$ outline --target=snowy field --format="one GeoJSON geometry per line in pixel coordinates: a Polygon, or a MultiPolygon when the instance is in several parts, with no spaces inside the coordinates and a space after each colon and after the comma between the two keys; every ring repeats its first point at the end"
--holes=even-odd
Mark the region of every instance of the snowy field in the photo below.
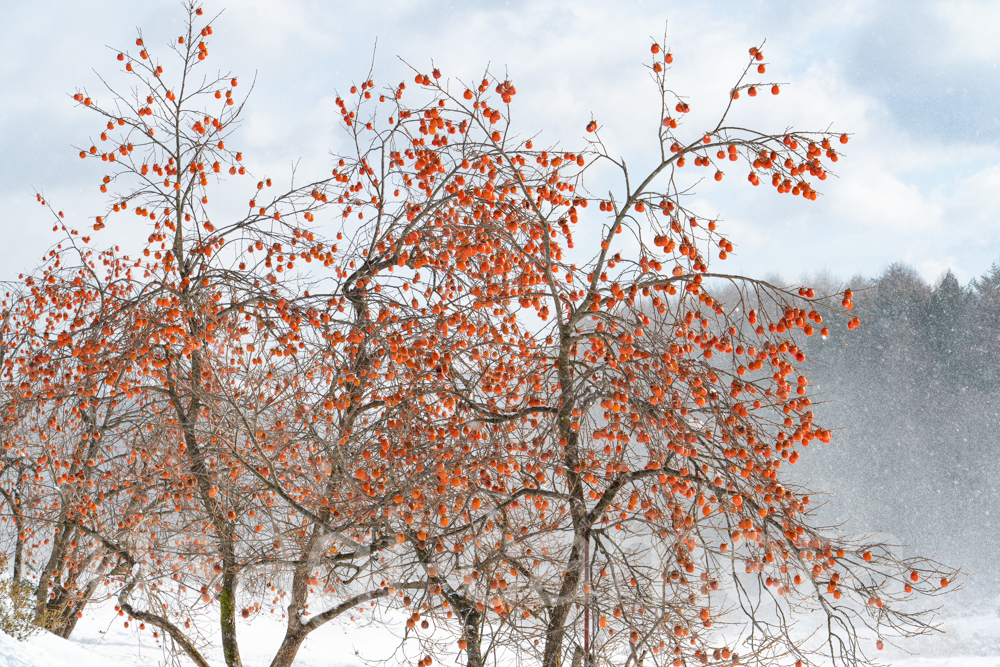
{"type": "MultiPolygon", "coordinates": [[[[185,656],[172,657],[163,642],[153,638],[149,631],[141,632],[124,628],[121,621],[109,606],[105,608],[89,608],[69,641],[48,633],[38,634],[21,643],[0,632],[0,667],[134,667],[187,666],[192,664],[185,656]]],[[[294,665],[304,667],[350,667],[362,665],[359,654],[369,658],[387,658],[398,643],[385,630],[332,622],[312,633],[299,652],[294,665]]],[[[284,634],[284,626],[276,620],[261,617],[252,623],[244,622],[239,627],[241,655],[244,665],[251,667],[268,666],[284,634]]],[[[213,665],[224,665],[221,649],[207,654],[213,665]]]]}
{"type": "MultiPolygon", "coordinates": [[[[48,634],[36,635],[22,644],[0,632],[0,667],[154,667],[191,664],[185,659],[173,659],[149,632],[139,633],[125,629],[111,610],[98,608],[85,615],[70,641],[48,634]]],[[[941,634],[913,640],[906,645],[912,656],[888,647],[880,657],[885,664],[897,667],[1000,667],[1000,609],[995,608],[979,615],[951,618],[944,621],[941,634]]],[[[375,659],[389,657],[397,643],[385,630],[331,623],[312,634],[300,651],[295,665],[301,667],[345,667],[363,664],[362,658],[375,659]]],[[[267,666],[283,634],[282,624],[262,618],[241,626],[240,642],[243,661],[247,667],[267,666]]],[[[211,656],[215,665],[224,665],[220,652],[211,656]]]]}

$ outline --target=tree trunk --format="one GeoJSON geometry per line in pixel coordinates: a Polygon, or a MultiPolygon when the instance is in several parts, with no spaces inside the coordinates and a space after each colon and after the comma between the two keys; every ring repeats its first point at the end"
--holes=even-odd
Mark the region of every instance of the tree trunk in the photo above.
{"type": "Polygon", "coordinates": [[[294,570],[290,598],[287,610],[287,623],[285,636],[271,663],[271,667],[291,667],[295,657],[311,628],[303,624],[300,615],[304,609],[308,596],[308,580],[316,560],[315,555],[323,541],[321,528],[314,525],[302,559],[294,570]]]}
{"type": "Polygon", "coordinates": [[[66,516],[66,510],[63,508],[56,526],[59,532],[53,537],[52,548],[49,558],[39,577],[35,595],[35,622],[46,629],[51,630],[46,620],[51,611],[49,593],[53,585],[53,579],[61,569],[70,539],[72,527],[66,516]]]}
{"type": "Polygon", "coordinates": [[[481,650],[481,638],[479,625],[481,620],[481,615],[474,607],[470,607],[465,611],[461,613],[463,622],[462,635],[466,642],[466,649],[467,660],[466,667],[483,667],[483,658],[481,650]]]}
{"type": "Polygon", "coordinates": [[[284,638],[269,667],[291,667],[298,652],[308,633],[299,626],[299,631],[293,631],[291,622],[290,621],[284,638]]]}
{"type": "Polygon", "coordinates": [[[12,575],[14,584],[19,584],[22,580],[23,556],[23,544],[24,542],[20,535],[20,530],[16,539],[13,560],[13,573],[12,575]]]}
{"type": "Polygon", "coordinates": [[[11,509],[15,525],[16,535],[13,560],[13,572],[12,576],[14,585],[19,585],[22,580],[24,537],[24,523],[23,516],[19,508],[20,502],[20,489],[21,481],[18,484],[18,490],[14,492],[13,501],[11,509]]]}
{"type": "MultiPolygon", "coordinates": [[[[56,603],[47,608],[47,613],[45,617],[45,628],[50,632],[64,639],[69,639],[77,623],[78,619],[76,613],[78,610],[77,606],[70,606],[61,600],[57,600],[56,603]]],[[[84,608],[81,604],[79,609],[84,608]]]]}
{"type": "Polygon", "coordinates": [[[563,642],[566,632],[566,623],[579,585],[580,575],[579,567],[580,559],[579,539],[571,551],[568,568],[559,592],[559,597],[556,605],[551,611],[550,619],[546,629],[545,648],[543,655],[542,667],[560,667],[563,653],[563,642]]]}
{"type": "MultiPolygon", "coordinates": [[[[44,627],[51,632],[64,639],[69,639],[79,619],[77,614],[83,610],[89,602],[100,583],[100,578],[92,578],[80,594],[76,596],[78,574],[73,574],[46,604],[46,614],[44,618],[44,627]]],[[[111,560],[111,555],[104,555],[96,571],[103,572],[111,560]]]]}
{"type": "Polygon", "coordinates": [[[225,510],[212,492],[212,474],[206,463],[206,454],[197,436],[197,422],[203,405],[198,397],[202,367],[202,359],[199,350],[194,350],[191,355],[191,365],[189,378],[191,397],[185,410],[176,382],[181,376],[168,380],[169,394],[181,427],[185,443],[185,453],[189,460],[190,470],[194,475],[202,502],[218,541],[218,554],[221,558],[223,571],[222,589],[220,593],[220,630],[226,667],[242,667],[236,629],[236,590],[238,583],[238,566],[235,549],[233,526],[226,516],[225,510]]]}
{"type": "Polygon", "coordinates": [[[225,660],[227,667],[242,667],[236,632],[236,590],[237,580],[235,568],[231,562],[225,569],[222,591],[220,593],[220,626],[225,660]]]}
{"type": "Polygon", "coordinates": [[[578,405],[574,390],[574,377],[570,358],[571,332],[569,325],[560,325],[561,340],[558,363],[558,373],[561,401],[560,409],[557,419],[558,432],[565,445],[564,463],[567,469],[566,480],[570,502],[570,510],[574,531],[574,542],[568,560],[564,577],[555,606],[551,609],[546,631],[542,667],[561,667],[566,624],[581,581],[584,543],[589,535],[586,500],[584,493],[581,475],[574,470],[580,458],[579,445],[579,433],[572,428],[572,410],[578,405]]]}

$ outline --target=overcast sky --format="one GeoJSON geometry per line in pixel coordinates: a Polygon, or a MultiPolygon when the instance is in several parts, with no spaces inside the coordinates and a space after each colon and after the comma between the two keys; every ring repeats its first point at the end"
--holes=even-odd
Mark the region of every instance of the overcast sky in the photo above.
{"type": "MultiPolygon", "coordinates": [[[[790,279],[823,269],[845,279],[857,273],[873,275],[892,262],[907,261],[933,282],[951,267],[964,284],[1000,259],[1000,38],[1000,3],[989,1],[694,2],[540,1],[354,3],[304,0],[238,0],[225,4],[211,0],[204,5],[209,14],[225,9],[209,42],[214,66],[256,82],[238,142],[254,171],[288,179],[292,162],[301,158],[302,173],[328,174],[330,155],[342,140],[332,100],[366,77],[374,50],[376,84],[397,83],[407,74],[400,58],[426,71],[432,62],[453,79],[478,80],[487,64],[498,74],[506,70],[518,89],[513,112],[516,131],[570,148],[580,145],[591,114],[602,124],[604,141],[636,171],[654,160],[658,101],[642,63],[648,63],[650,39],[668,29],[668,43],[676,58],[669,77],[673,89],[688,97],[693,109],[686,126],[693,138],[715,118],[746,61],[748,48],[766,39],[767,78],[789,83],[778,97],[741,98],[735,120],[765,130],[832,128],[853,134],[833,178],[818,184],[823,195],[815,203],[748,186],[743,167],[720,185],[699,189],[699,208],[716,216],[738,248],[726,268],[758,276],[777,272],[790,279]]],[[[70,96],[81,87],[101,98],[96,72],[116,78],[116,50],[133,47],[138,25],[150,46],[161,49],[181,33],[184,14],[179,0],[0,1],[0,202],[6,214],[0,223],[0,280],[32,267],[53,240],[50,219],[33,200],[38,188],[80,228],[101,209],[96,166],[76,158],[74,149],[100,130],[94,118],[76,108],[70,96]]]]}

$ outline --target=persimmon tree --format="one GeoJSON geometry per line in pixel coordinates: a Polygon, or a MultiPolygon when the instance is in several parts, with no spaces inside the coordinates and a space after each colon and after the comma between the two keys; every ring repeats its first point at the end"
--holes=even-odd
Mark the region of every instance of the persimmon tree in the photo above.
{"type": "Polygon", "coordinates": [[[815,295],[708,268],[734,250],[715,222],[689,209],[690,162],[718,182],[727,163],[748,165],[750,183],[817,200],[810,178],[824,180],[845,134],[748,130],[731,121],[741,97],[779,86],[757,82],[766,69],[757,48],[715,125],[687,133],[682,121],[691,106],[668,90],[669,50],[654,42],[650,71],[661,99],[657,165],[638,177],[602,143],[596,120],[585,127],[592,138],[578,150],[538,149],[508,124],[515,86],[488,73],[469,85],[414,71],[414,82],[377,87],[372,73],[336,101],[354,152],[334,158],[333,174],[271,194],[272,178],[251,176],[240,152],[230,149],[243,105],[234,76],[203,75],[213,25],[189,3],[187,29],[170,44],[175,57],[161,62],[139,33],[136,50],[118,53],[130,94],[107,81],[108,102],[79,90],[75,102],[101,118],[100,139],[80,148],[81,159],[104,162],[99,187],[110,199],[83,237],[52,210],[61,241],[25,283],[10,317],[25,343],[10,344],[4,370],[11,440],[32,499],[29,557],[45,561],[38,578],[38,615],[66,636],[88,600],[112,595],[120,616],[170,640],[196,664],[205,665],[205,623],[218,622],[226,665],[241,665],[237,616],[281,613],[287,628],[271,664],[290,665],[308,634],[339,615],[403,614],[403,651],[425,653],[421,667],[459,650],[469,666],[480,667],[502,641],[516,654],[556,667],[566,658],[716,664],[810,659],[824,651],[837,663],[858,664],[864,657],[862,628],[908,635],[928,628],[904,601],[911,592],[937,593],[950,574],[928,561],[898,559],[882,545],[851,541],[813,527],[807,494],[780,473],[812,441],[829,442],[831,433],[814,423],[799,337],[823,333],[823,317],[850,317],[851,293],[815,295]],[[146,245],[92,249],[133,213],[150,229],[146,245]],[[208,202],[212,187],[249,180],[250,206],[236,214],[208,202]],[[792,621],[815,609],[828,619],[825,645],[797,640],[792,621]],[[602,233],[577,247],[573,231],[580,218],[602,233]],[[584,177],[608,180],[618,178],[606,196],[589,192],[584,177]]]}
{"type": "MultiPolygon", "coordinates": [[[[241,664],[236,633],[237,597],[245,592],[255,598],[241,610],[244,618],[260,610],[265,587],[276,593],[275,605],[289,592],[288,634],[276,653],[275,664],[289,664],[307,633],[358,603],[389,594],[375,567],[379,551],[396,543],[375,519],[385,514],[385,477],[365,466],[372,438],[397,429],[394,410],[403,410],[411,424],[423,413],[408,404],[447,373],[446,315],[430,319],[415,300],[395,303],[370,284],[374,275],[408,263],[418,272],[424,260],[403,250],[403,237],[434,234],[406,201],[396,201],[397,214],[353,229],[349,258],[336,262],[337,244],[320,244],[308,227],[335,189],[341,202],[363,188],[348,176],[379,181],[366,153],[339,162],[332,176],[263,201],[272,179],[260,179],[248,214],[223,225],[209,221],[207,189],[215,173],[243,176],[242,155],[224,148],[241,106],[231,97],[236,78],[196,79],[212,26],[195,27],[202,10],[191,5],[187,32],[173,45],[181,67],[174,87],[139,35],[137,57],[123,52],[117,57],[133,81],[135,100],[114,93],[108,105],[80,91],[74,100],[102,118],[101,141],[112,141],[112,150],[83,147],[79,156],[108,164],[98,188],[112,196],[106,212],[93,220],[94,235],[128,211],[148,220],[152,233],[134,257],[117,247],[96,253],[55,212],[56,230],[67,236],[26,283],[32,290],[20,313],[22,326],[39,331],[44,348],[21,363],[25,396],[37,398],[32,463],[49,474],[34,480],[50,494],[46,564],[38,585],[39,611],[57,611],[65,635],[100,583],[116,598],[119,614],[168,637],[197,664],[208,664],[197,647],[204,628],[195,618],[218,600],[223,652],[228,665],[241,664]],[[375,341],[385,348],[425,349],[431,364],[380,374],[375,341]],[[307,621],[306,602],[313,590],[333,593],[342,580],[359,590],[307,621]],[[329,290],[310,295],[308,276],[294,274],[296,260],[329,267],[329,290]],[[316,574],[326,568],[322,587],[316,574]]],[[[400,471],[391,498],[407,493],[424,468],[418,463],[415,471],[400,471]]],[[[416,273],[397,289],[404,295],[416,273]]],[[[404,134],[396,124],[391,141],[404,134]]]]}
{"type": "Polygon", "coordinates": [[[75,577],[89,575],[84,602],[98,581],[111,584],[121,612],[166,634],[198,664],[207,664],[196,646],[201,629],[191,621],[192,605],[207,608],[217,593],[223,648],[227,664],[241,664],[235,634],[237,588],[243,570],[273,561],[287,564],[277,534],[264,534],[255,512],[273,504],[266,474],[245,468],[235,443],[243,432],[219,433],[220,417],[251,388],[275,390],[251,416],[277,429],[297,414],[285,394],[292,381],[254,349],[274,336],[284,348],[269,351],[275,359],[294,348],[299,316],[289,304],[302,295],[297,282],[290,291],[274,275],[293,268],[294,252],[286,259],[280,249],[302,243],[304,260],[329,261],[299,224],[323,203],[313,184],[294,188],[265,203],[263,190],[272,180],[261,179],[250,212],[216,229],[208,217],[207,186],[216,173],[243,176],[242,155],[224,146],[241,108],[233,96],[236,78],[198,78],[212,24],[195,25],[203,10],[190,5],[187,32],[173,43],[179,71],[168,86],[163,64],[151,58],[140,34],[137,53],[117,55],[134,86],[132,95],[118,95],[109,83],[112,102],[104,106],[82,91],[73,98],[102,117],[100,141],[114,144],[110,149],[84,148],[79,154],[108,164],[99,189],[112,195],[106,213],[95,218],[92,232],[99,233],[115,214],[134,213],[150,223],[149,243],[132,257],[116,248],[98,253],[72,243],[79,235],[56,218],[56,231],[65,231],[68,241],[51,252],[44,267],[26,283],[37,288],[21,313],[26,327],[41,328],[49,344],[37,354],[48,367],[38,370],[33,357],[24,364],[29,379],[44,378],[37,405],[42,416],[32,432],[59,431],[67,448],[61,451],[43,434],[36,443],[33,464],[51,467],[44,481],[54,487],[56,516],[49,518],[53,544],[38,585],[40,607],[68,608],[59,596],[78,594],[75,577]],[[183,568],[193,583],[179,586],[166,602],[163,582],[183,568]],[[279,263],[273,272],[247,270],[247,260],[267,245],[263,268],[279,263]],[[49,591],[60,570],[73,572],[72,583],[49,591]],[[244,531],[261,539],[237,543],[244,531]],[[87,550],[77,562],[67,548],[87,550]],[[201,593],[186,599],[184,590],[193,586],[201,593]],[[239,242],[239,249],[227,253],[226,244],[239,242]],[[272,548],[259,555],[265,539],[272,548]]]}
{"type": "MultiPolygon", "coordinates": [[[[708,268],[710,252],[724,261],[733,248],[714,222],[688,209],[683,169],[690,160],[718,182],[726,161],[747,163],[752,186],[769,181],[778,192],[818,199],[809,176],[823,181],[848,135],[820,132],[746,130],[728,120],[739,97],[781,88],[749,79],[766,71],[760,48],[750,49],[750,61],[717,124],[683,140],[678,124],[690,105],[668,91],[665,70],[673,55],[655,43],[650,69],[661,94],[663,114],[658,134],[662,160],[649,172],[636,177],[596,137],[584,151],[533,150],[532,142],[515,139],[501,110],[516,92],[510,82],[485,79],[459,96],[440,83],[440,72],[414,79],[435,94],[439,107],[424,110],[420,130],[438,148],[430,159],[416,150],[417,168],[439,164],[457,197],[435,196],[434,178],[417,178],[419,211],[438,211],[448,251],[463,257],[456,267],[474,286],[466,305],[493,318],[470,342],[471,354],[456,355],[439,401],[462,422],[474,415],[475,446],[466,445],[467,428],[447,432],[479,478],[461,477],[461,524],[402,528],[399,536],[417,547],[411,568],[428,572],[423,607],[459,617],[460,643],[470,664],[481,664],[483,635],[521,639],[516,653],[536,651],[543,665],[560,665],[571,637],[586,658],[739,663],[738,643],[746,644],[750,661],[805,660],[825,654],[838,665],[865,661],[862,626],[887,636],[925,632],[929,626],[906,604],[913,590],[935,595],[955,576],[929,560],[895,558],[884,544],[857,542],[818,530],[810,523],[809,496],[778,474],[810,441],[829,442],[832,433],[814,423],[799,336],[826,335],[823,317],[849,317],[852,292],[818,295],[808,287],[792,290],[708,268]],[[621,176],[620,192],[594,198],[583,188],[583,171],[596,162],[610,164],[621,176]],[[797,642],[792,623],[813,608],[827,617],[825,643],[797,642]],[[596,253],[574,250],[572,227],[582,216],[605,221],[596,253]],[[478,145],[460,137],[461,164],[434,130],[457,127],[460,134],[482,133],[478,145]],[[712,292],[728,285],[739,296],[729,309],[712,292]],[[720,618],[737,630],[726,642],[720,618]]],[[[442,637],[437,632],[422,643],[430,652],[442,637]]]]}

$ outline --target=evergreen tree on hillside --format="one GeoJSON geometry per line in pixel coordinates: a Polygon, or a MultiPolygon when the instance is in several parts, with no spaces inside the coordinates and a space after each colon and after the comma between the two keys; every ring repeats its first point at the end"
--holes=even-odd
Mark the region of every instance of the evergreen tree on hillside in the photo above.
{"type": "Polygon", "coordinates": [[[887,379],[905,381],[906,369],[912,368],[918,359],[924,358],[922,322],[931,290],[912,267],[897,262],[888,267],[878,279],[871,300],[863,306],[863,312],[859,314],[866,323],[850,343],[869,364],[883,365],[887,379]]]}
{"type": "Polygon", "coordinates": [[[941,558],[955,560],[984,580],[1000,581],[1000,568],[990,555],[966,540],[964,535],[995,531],[1000,510],[1000,461],[996,456],[996,433],[1000,426],[1000,277],[1000,263],[964,288],[950,271],[933,287],[924,282],[913,268],[896,263],[872,281],[856,277],[845,283],[855,289],[854,312],[861,318],[862,327],[849,332],[832,321],[828,340],[809,339],[808,355],[816,368],[810,379],[822,394],[848,396],[847,401],[820,403],[816,414],[838,428],[838,446],[811,451],[802,470],[838,492],[828,507],[831,522],[855,518],[854,529],[878,529],[890,525],[901,544],[933,544],[941,558]],[[935,501],[922,512],[912,512],[930,497],[935,501]]]}
{"type": "Polygon", "coordinates": [[[969,299],[975,303],[968,310],[966,321],[969,342],[968,353],[969,362],[975,371],[969,374],[972,385],[985,389],[996,389],[1000,384],[1000,363],[996,363],[1000,356],[1000,264],[994,262],[987,274],[971,282],[969,299]]]}
{"type": "Polygon", "coordinates": [[[929,359],[933,361],[936,372],[936,381],[959,385],[968,385],[967,376],[968,359],[967,350],[969,340],[966,331],[966,321],[967,295],[952,272],[948,270],[938,286],[934,290],[925,309],[926,319],[921,328],[925,329],[929,359]]]}

